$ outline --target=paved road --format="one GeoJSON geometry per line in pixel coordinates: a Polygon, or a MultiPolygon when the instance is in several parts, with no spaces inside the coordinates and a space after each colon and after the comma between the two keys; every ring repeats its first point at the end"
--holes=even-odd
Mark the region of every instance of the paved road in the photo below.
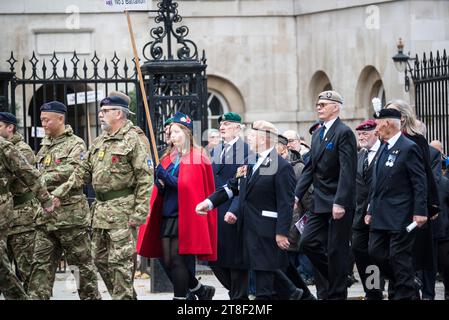
{"type": "MultiPolygon", "coordinates": [[[[53,299],[60,300],[78,300],[74,278],[69,272],[64,274],[57,274],[54,291],[54,295],[53,299]]],[[[139,300],[171,300],[173,296],[172,293],[151,293],[150,279],[135,279],[135,288],[137,292],[139,300]]],[[[214,299],[221,300],[228,300],[227,292],[214,276],[210,274],[200,274],[201,282],[205,284],[216,286],[216,293],[214,299]]],[[[363,290],[362,286],[359,282],[349,287],[349,298],[354,299],[360,299],[363,295],[363,290]]],[[[444,288],[442,282],[437,282],[436,289],[436,300],[442,300],[444,296],[444,288]]],[[[111,300],[110,296],[107,291],[104,284],[101,280],[99,284],[100,291],[104,300],[111,300]]],[[[310,285],[310,289],[315,295],[315,287],[310,285]]]]}

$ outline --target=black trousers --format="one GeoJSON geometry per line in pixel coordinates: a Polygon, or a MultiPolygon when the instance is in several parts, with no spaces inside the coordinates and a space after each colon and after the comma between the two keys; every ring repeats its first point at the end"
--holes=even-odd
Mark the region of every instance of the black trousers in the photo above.
{"type": "Polygon", "coordinates": [[[352,222],[354,211],[348,209],[342,219],[334,220],[331,213],[312,213],[309,217],[300,242],[300,248],[307,256],[313,264],[328,282],[328,293],[323,295],[332,300],[345,300],[347,297],[347,281],[351,233],[352,222]]]}
{"type": "Polygon", "coordinates": [[[214,274],[220,282],[229,292],[229,298],[232,300],[248,300],[248,269],[239,269],[222,267],[217,265],[211,262],[209,265],[214,274]]]}
{"type": "Polygon", "coordinates": [[[443,277],[443,281],[445,292],[445,300],[449,300],[449,240],[445,240],[443,241],[439,241],[438,244],[438,268],[443,277]]]}
{"type": "Polygon", "coordinates": [[[361,280],[367,300],[383,300],[384,277],[379,273],[379,279],[375,279],[379,282],[379,288],[372,288],[371,283],[368,285],[370,289],[367,288],[367,277],[372,273],[367,273],[367,268],[370,266],[375,265],[369,255],[368,249],[369,241],[369,227],[362,229],[353,229],[352,234],[352,249],[354,256],[357,269],[360,276],[361,280]]]}
{"type": "Polygon", "coordinates": [[[266,271],[254,270],[255,279],[256,295],[256,300],[271,300],[274,292],[274,286],[275,272],[271,271],[266,271]]]}
{"type": "Polygon", "coordinates": [[[411,300],[416,297],[416,291],[414,283],[415,270],[414,272],[412,251],[415,238],[415,230],[409,233],[405,231],[399,232],[382,231],[376,230],[371,230],[369,234],[369,255],[375,264],[379,266],[380,270],[389,280],[389,287],[388,291],[390,300],[402,300],[406,299],[411,300]]]}

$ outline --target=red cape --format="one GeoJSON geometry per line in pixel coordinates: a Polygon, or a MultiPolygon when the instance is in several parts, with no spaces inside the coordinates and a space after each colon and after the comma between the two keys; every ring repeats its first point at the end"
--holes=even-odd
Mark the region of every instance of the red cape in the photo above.
{"type": "MultiPolygon", "coordinates": [[[[215,191],[214,177],[210,160],[198,149],[193,149],[190,153],[182,157],[179,170],[178,183],[178,224],[179,254],[190,254],[197,255],[199,260],[214,261],[217,259],[217,213],[216,209],[212,210],[205,216],[198,215],[195,210],[197,204],[201,202],[215,191]]],[[[162,256],[162,252],[160,232],[160,226],[162,215],[162,210],[163,198],[158,192],[158,188],[154,185],[150,202],[150,211],[146,223],[140,227],[137,242],[137,246],[136,250],[139,255],[149,258],[156,258],[162,256]]],[[[162,168],[167,168],[171,162],[170,156],[166,156],[161,161],[162,168]]]]}

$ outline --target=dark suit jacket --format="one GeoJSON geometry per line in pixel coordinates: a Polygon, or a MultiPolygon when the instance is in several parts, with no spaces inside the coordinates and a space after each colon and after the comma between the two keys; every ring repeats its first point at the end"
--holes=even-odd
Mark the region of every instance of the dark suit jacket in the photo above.
{"type": "Polygon", "coordinates": [[[441,154],[438,150],[433,147],[429,145],[430,157],[430,163],[434,178],[437,185],[438,185],[442,175],[442,165],[441,154]]]}
{"type": "Polygon", "coordinates": [[[338,204],[348,209],[355,209],[355,196],[357,153],[356,141],[354,133],[338,117],[321,142],[319,136],[320,130],[316,130],[312,136],[311,153],[310,161],[307,162],[302,175],[296,187],[295,194],[297,198],[302,199],[308,188],[313,182],[314,188],[314,210],[318,213],[332,212],[333,204],[338,204]]]}
{"type": "MultiPolygon", "coordinates": [[[[224,221],[225,214],[229,211],[238,216],[238,197],[234,198],[218,206],[218,240],[217,247],[218,259],[213,263],[223,267],[230,267],[235,268],[240,266],[236,262],[236,247],[239,246],[237,232],[237,224],[229,224],[224,221]]],[[[223,148],[222,144],[216,146],[211,152],[212,164],[215,180],[216,190],[225,185],[228,180],[235,177],[237,169],[244,164],[250,152],[249,147],[240,137],[225,154],[224,163],[221,158],[223,148]]]]}
{"type": "Polygon", "coordinates": [[[358,155],[357,167],[356,184],[356,209],[353,222],[353,229],[362,230],[367,230],[370,228],[365,224],[364,219],[369,202],[370,202],[372,177],[375,160],[373,159],[369,165],[369,166],[364,178],[363,175],[363,165],[365,153],[368,152],[365,150],[361,150],[358,155]]]}
{"type": "Polygon", "coordinates": [[[370,203],[369,212],[372,216],[370,228],[374,230],[403,231],[412,221],[413,215],[420,215],[427,216],[427,190],[426,175],[420,148],[413,142],[402,134],[393,147],[387,151],[388,155],[385,162],[379,163],[380,155],[385,147],[383,144],[376,155],[373,177],[372,193],[370,203]],[[392,166],[387,166],[388,158],[393,160],[392,166]]]}
{"type": "Polygon", "coordinates": [[[409,135],[405,134],[406,137],[417,144],[420,149],[421,154],[423,158],[424,168],[426,173],[427,185],[427,203],[429,216],[432,216],[439,212],[439,199],[437,187],[432,170],[431,166],[429,145],[425,137],[419,134],[415,135],[409,135]]]}
{"type": "MultiPolygon", "coordinates": [[[[240,258],[240,263],[255,270],[275,271],[279,268],[288,264],[286,252],[279,249],[275,239],[277,234],[288,236],[292,215],[294,200],[295,177],[293,169],[289,163],[272,150],[261,166],[249,177],[252,166],[248,166],[247,174],[238,178],[229,179],[227,185],[232,191],[234,196],[239,196],[239,216],[237,221],[238,225],[240,246],[238,248],[244,250],[236,252],[240,258]]],[[[228,200],[228,196],[224,188],[220,188],[213,194],[209,198],[216,207],[228,200]]],[[[247,163],[255,163],[254,160],[249,159],[247,163]]]]}
{"type": "Polygon", "coordinates": [[[445,241],[449,240],[449,179],[444,176],[442,176],[439,181],[438,186],[439,193],[440,199],[441,211],[438,217],[436,218],[434,226],[434,235],[435,239],[437,239],[441,241],[445,241]]]}

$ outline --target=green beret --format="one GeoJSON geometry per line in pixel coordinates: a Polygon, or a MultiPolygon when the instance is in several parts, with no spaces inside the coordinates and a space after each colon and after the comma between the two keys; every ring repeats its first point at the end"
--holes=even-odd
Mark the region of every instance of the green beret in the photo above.
{"type": "Polygon", "coordinates": [[[219,123],[223,121],[225,121],[241,123],[242,120],[240,115],[234,112],[227,112],[220,116],[219,115],[218,121],[219,123]]]}
{"type": "Polygon", "coordinates": [[[164,127],[171,124],[172,122],[173,124],[174,118],[172,117],[168,118],[164,123],[164,127]]]}

